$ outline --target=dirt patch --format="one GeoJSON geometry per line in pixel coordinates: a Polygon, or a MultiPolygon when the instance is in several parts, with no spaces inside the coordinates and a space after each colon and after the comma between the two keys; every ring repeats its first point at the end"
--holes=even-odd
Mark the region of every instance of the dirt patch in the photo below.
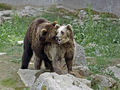
{"type": "Polygon", "coordinates": [[[0,56],[0,90],[2,89],[3,90],[23,90],[25,87],[23,83],[20,79],[18,75],[17,76],[17,72],[20,67],[20,63],[11,62],[11,60],[12,60],[16,57],[16,59],[21,57],[22,56],[8,56],[10,55],[6,56],[8,55],[2,55],[4,56],[0,56]]]}

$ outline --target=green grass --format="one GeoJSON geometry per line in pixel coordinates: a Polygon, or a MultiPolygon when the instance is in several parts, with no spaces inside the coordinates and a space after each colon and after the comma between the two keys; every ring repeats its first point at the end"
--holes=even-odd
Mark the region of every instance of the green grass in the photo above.
{"type": "MultiPolygon", "coordinates": [[[[53,13],[45,13],[44,11],[41,17],[48,19],[50,21],[58,21],[59,24],[71,24],[73,27],[74,37],[76,41],[77,42],[85,48],[86,56],[91,56],[96,57],[100,56],[101,57],[120,57],[120,20],[113,21],[107,19],[107,15],[103,14],[102,16],[101,14],[101,19],[98,21],[93,21],[93,12],[89,7],[88,10],[88,18],[85,19],[83,25],[80,25],[78,21],[78,17],[77,17],[72,14],[68,15],[70,17],[68,18],[63,17],[66,16],[59,13],[62,13],[58,10],[54,9],[51,10],[55,12],[53,13]],[[77,21],[74,21],[75,20],[77,21]]],[[[23,46],[17,46],[17,41],[22,40],[23,40],[27,29],[29,24],[34,18],[32,17],[19,17],[16,15],[14,15],[12,20],[8,22],[7,21],[3,22],[1,26],[0,27],[0,48],[1,51],[5,51],[7,48],[7,52],[11,51],[11,50],[15,51],[14,47],[18,47],[21,48],[23,46]],[[11,47],[13,48],[10,48],[11,47]]],[[[20,50],[21,53],[21,50],[19,48],[18,52],[20,50]]]]}
{"type": "Polygon", "coordinates": [[[47,19],[51,21],[55,21],[57,20],[59,24],[68,24],[68,23],[72,25],[73,26],[74,36],[75,40],[84,47],[85,47],[86,55],[89,56],[94,56],[111,57],[120,57],[120,26],[120,20],[112,21],[107,19],[107,15],[105,14],[101,14],[101,19],[98,21],[93,21],[92,11],[89,7],[88,9],[88,18],[84,20],[84,24],[82,25],[80,25],[78,21],[78,17],[76,17],[71,14],[68,19],[64,18],[64,15],[61,15],[59,11],[60,10],[56,10],[54,11],[58,11],[52,14],[44,13],[42,16],[47,19]],[[76,22],[73,21],[76,20],[76,22]]]}
{"type": "Polygon", "coordinates": [[[4,79],[0,82],[1,84],[2,85],[6,87],[14,87],[15,89],[16,90],[29,90],[29,88],[27,87],[15,87],[17,83],[17,82],[18,81],[13,78],[9,77],[5,79],[4,79]]]}
{"type": "Polygon", "coordinates": [[[28,27],[30,22],[33,20],[33,17],[28,18],[26,17],[19,17],[16,15],[14,15],[12,20],[8,22],[8,21],[3,22],[1,26],[0,27],[0,42],[3,42],[1,43],[0,44],[0,51],[2,51],[13,52],[11,51],[17,52],[17,50],[19,51],[20,49],[18,48],[22,47],[17,45],[17,41],[23,40],[28,27]]]}
{"type": "Polygon", "coordinates": [[[12,78],[7,78],[1,81],[1,85],[8,87],[11,87],[15,85],[16,84],[16,80],[15,80],[12,78]]]}
{"type": "MultiPolygon", "coordinates": [[[[84,24],[82,25],[80,25],[78,21],[78,17],[72,16],[74,15],[69,15],[69,18],[66,19],[63,15],[61,15],[59,11],[57,13],[57,11],[53,13],[48,13],[50,14],[43,12],[43,13],[41,17],[48,19],[50,21],[58,21],[58,23],[62,25],[63,24],[70,24],[73,26],[74,36],[75,40],[81,45],[85,48],[86,54],[86,56],[90,56],[113,57],[120,57],[120,24],[120,20],[117,20],[113,22],[112,20],[108,20],[106,15],[101,15],[101,19],[98,21],[93,21],[92,18],[92,13],[91,9],[88,9],[88,18],[84,20],[84,24]],[[73,21],[76,20],[75,22],[73,21]]],[[[1,43],[0,44],[0,50],[4,49],[2,48],[7,46],[11,47],[16,45],[17,41],[22,40],[23,40],[27,29],[29,24],[34,18],[32,17],[19,17],[16,15],[14,15],[12,20],[9,22],[4,22],[0,28],[0,33],[1,39],[0,37],[0,42],[3,42],[1,43]]]]}
{"type": "Polygon", "coordinates": [[[110,58],[106,57],[95,57],[95,58],[93,61],[92,59],[93,63],[92,62],[91,64],[91,60],[87,60],[88,62],[88,66],[92,73],[95,74],[99,74],[97,73],[101,74],[99,73],[103,74],[105,73],[102,73],[104,69],[108,67],[109,66],[113,65],[115,61],[116,59],[117,61],[117,59],[109,57],[110,58]]]}
{"type": "Polygon", "coordinates": [[[15,88],[15,90],[31,90],[27,87],[18,87],[20,88],[15,88]]]}
{"type": "MultiPolygon", "coordinates": [[[[87,18],[83,20],[84,24],[82,25],[80,25],[78,21],[78,17],[77,17],[72,14],[68,15],[68,14],[61,14],[62,13],[58,10],[54,9],[51,10],[55,12],[53,13],[45,13],[44,11],[41,17],[42,17],[49,20],[50,21],[58,21],[59,24],[71,24],[73,27],[74,37],[76,41],[77,42],[85,48],[86,56],[101,57],[120,57],[120,20],[113,21],[107,19],[107,15],[105,14],[101,14],[101,19],[97,21],[93,21],[93,12],[89,7],[88,10],[88,18],[87,18]],[[66,18],[63,16],[67,15],[70,18],[66,18]],[[75,20],[77,21],[74,21],[75,20]]],[[[3,22],[1,26],[0,27],[0,51],[5,51],[12,54],[18,53],[23,51],[21,49],[22,47],[23,46],[18,46],[16,41],[23,40],[27,29],[30,22],[35,18],[31,17],[19,17],[16,15],[14,15],[12,20],[8,22],[8,21],[3,22]]]]}

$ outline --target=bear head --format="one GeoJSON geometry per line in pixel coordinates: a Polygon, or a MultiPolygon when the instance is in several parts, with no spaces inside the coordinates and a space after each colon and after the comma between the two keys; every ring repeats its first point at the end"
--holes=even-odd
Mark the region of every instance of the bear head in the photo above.
{"type": "Polygon", "coordinates": [[[56,43],[56,37],[57,31],[56,33],[57,29],[61,26],[60,25],[56,23],[56,21],[51,24],[53,25],[50,25],[48,31],[47,29],[46,40],[44,41],[48,42],[52,42],[56,43]]]}
{"type": "Polygon", "coordinates": [[[73,34],[72,27],[69,23],[68,25],[63,25],[58,28],[56,32],[57,32],[56,37],[56,41],[57,39],[58,44],[63,44],[69,42],[71,40],[73,40],[73,34]]]}
{"type": "Polygon", "coordinates": [[[50,41],[50,39],[54,39],[56,35],[56,26],[57,22],[55,21],[53,22],[47,22],[40,24],[39,25],[37,28],[37,33],[39,37],[40,40],[45,41],[50,41]]]}

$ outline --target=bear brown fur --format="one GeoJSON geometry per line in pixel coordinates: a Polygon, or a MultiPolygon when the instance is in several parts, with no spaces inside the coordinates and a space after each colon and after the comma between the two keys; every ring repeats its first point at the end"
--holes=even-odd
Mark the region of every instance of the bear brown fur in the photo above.
{"type": "Polygon", "coordinates": [[[64,73],[62,67],[64,67],[60,65],[63,63],[61,63],[64,59],[65,61],[67,66],[68,72],[68,73],[72,73],[72,67],[74,55],[74,48],[75,48],[73,36],[74,36],[72,31],[72,27],[69,25],[64,26],[64,25],[62,26],[57,26],[59,27],[57,31],[57,41],[58,43],[57,44],[53,42],[49,43],[46,44],[44,50],[44,51],[49,59],[51,62],[52,60],[52,64],[54,71],[58,73],[58,74],[62,74],[64,73]],[[59,33],[62,33],[60,36],[59,33]],[[58,32],[59,31],[60,29],[60,32],[58,32]]]}
{"type": "Polygon", "coordinates": [[[34,51],[36,59],[35,62],[35,69],[40,69],[40,68],[42,61],[43,60],[44,60],[46,68],[49,68],[52,72],[53,70],[53,69],[51,61],[49,60],[44,52],[44,47],[46,44],[46,36],[49,37],[50,37],[50,41],[54,41],[56,33],[51,31],[55,31],[56,27],[55,29],[56,22],[50,22],[44,19],[37,18],[39,19],[34,19],[36,20],[32,21],[26,33],[24,40],[24,50],[22,58],[22,62],[21,69],[27,69],[31,58],[33,54],[34,51]],[[50,36],[49,33],[52,33],[50,36]]]}

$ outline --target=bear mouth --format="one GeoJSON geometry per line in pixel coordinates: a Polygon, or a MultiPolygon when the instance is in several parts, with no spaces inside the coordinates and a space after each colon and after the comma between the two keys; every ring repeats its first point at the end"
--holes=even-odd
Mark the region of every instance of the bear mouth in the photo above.
{"type": "Polygon", "coordinates": [[[58,44],[61,44],[62,40],[60,39],[58,39],[58,44]]]}

